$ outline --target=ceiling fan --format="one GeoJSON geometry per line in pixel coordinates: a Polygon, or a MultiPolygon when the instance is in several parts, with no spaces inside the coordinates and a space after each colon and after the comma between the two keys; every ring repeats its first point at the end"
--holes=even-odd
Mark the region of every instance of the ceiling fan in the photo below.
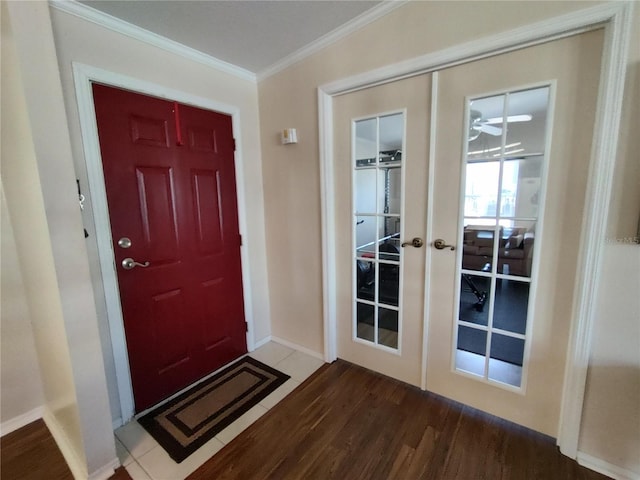
{"type": "MultiPolygon", "coordinates": [[[[495,136],[500,136],[502,133],[503,117],[484,118],[480,111],[472,109],[470,112],[469,123],[469,141],[475,140],[483,132],[495,136]],[[501,125],[499,127],[493,125],[501,125]]],[[[532,115],[528,114],[522,114],[520,115],[507,116],[507,123],[524,122],[532,120],[532,115]]]]}

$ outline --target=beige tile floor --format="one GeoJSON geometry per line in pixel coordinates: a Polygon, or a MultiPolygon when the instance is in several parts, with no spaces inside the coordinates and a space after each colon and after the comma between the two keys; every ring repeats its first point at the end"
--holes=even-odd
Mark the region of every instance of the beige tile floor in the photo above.
{"type": "Polygon", "coordinates": [[[322,360],[274,342],[269,342],[248,355],[289,375],[290,379],[258,404],[222,431],[180,464],[175,463],[150,435],[134,420],[115,431],[117,453],[121,463],[126,469],[133,480],[181,480],[190,474],[233,439],[291,392],[323,364],[322,360]]]}

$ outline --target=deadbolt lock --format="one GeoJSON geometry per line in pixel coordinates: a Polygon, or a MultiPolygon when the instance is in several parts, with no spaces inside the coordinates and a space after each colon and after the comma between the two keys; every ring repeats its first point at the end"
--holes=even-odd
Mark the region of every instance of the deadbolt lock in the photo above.
{"type": "Polygon", "coordinates": [[[130,248],[132,244],[131,240],[127,237],[122,237],[117,241],[118,246],[124,249],[130,248]]]}

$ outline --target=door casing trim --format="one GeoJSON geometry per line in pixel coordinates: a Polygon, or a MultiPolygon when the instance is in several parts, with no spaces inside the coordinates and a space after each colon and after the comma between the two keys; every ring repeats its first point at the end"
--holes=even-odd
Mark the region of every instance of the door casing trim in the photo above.
{"type": "MultiPolygon", "coordinates": [[[[333,156],[333,98],[340,95],[461,64],[601,28],[605,31],[599,90],[582,228],[568,347],[557,441],[562,453],[576,459],[595,313],[595,303],[598,293],[606,221],[611,195],[618,140],[618,136],[609,136],[606,132],[619,132],[633,4],[629,2],[610,2],[548,19],[498,34],[489,36],[332,82],[318,87],[319,158],[320,164],[323,271],[324,361],[331,362],[337,358],[336,317],[337,308],[336,271],[334,260],[336,256],[336,232],[333,156]]],[[[423,389],[426,385],[428,300],[425,299],[425,331],[421,365],[423,389]]]]}
{"type": "Polygon", "coordinates": [[[233,134],[236,141],[235,168],[239,228],[243,239],[241,250],[242,277],[245,317],[248,327],[246,338],[248,352],[254,349],[254,325],[251,282],[251,270],[249,262],[249,243],[247,225],[246,189],[242,150],[240,108],[170,88],[160,85],[77,62],[73,62],[73,73],[85,162],[87,171],[91,201],[95,225],[102,284],[106,302],[109,329],[114,359],[121,418],[114,424],[114,428],[129,421],[134,416],[134,401],[124,326],[115,265],[107,200],[91,83],[95,82],[144,94],[179,102],[229,115],[232,119],[233,134]]]}

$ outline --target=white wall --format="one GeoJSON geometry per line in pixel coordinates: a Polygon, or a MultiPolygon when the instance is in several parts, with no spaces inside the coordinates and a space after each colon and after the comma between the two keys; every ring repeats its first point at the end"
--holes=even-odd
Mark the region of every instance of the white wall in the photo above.
{"type": "Polygon", "coordinates": [[[120,418],[120,410],[102,280],[98,257],[91,194],[89,190],[73,79],[72,62],[77,62],[210,100],[237,107],[240,112],[241,147],[244,174],[245,196],[238,201],[246,205],[247,231],[241,232],[247,248],[251,270],[250,277],[252,311],[246,313],[254,318],[254,340],[258,342],[270,335],[269,285],[267,281],[263,202],[262,169],[258,120],[257,86],[253,82],[239,78],[134,39],[56,9],[52,7],[51,15],[72,145],[75,171],[87,198],[82,220],[90,235],[86,242],[90,265],[108,381],[113,420],[120,418]]]}
{"type": "Polygon", "coordinates": [[[2,185],[0,183],[0,244],[0,278],[0,338],[1,342],[0,373],[0,419],[3,435],[33,419],[33,413],[38,417],[44,403],[40,370],[38,365],[31,323],[31,317],[27,301],[27,295],[17,259],[17,248],[2,185]]]}
{"type": "Polygon", "coordinates": [[[57,441],[75,477],[80,478],[111,467],[117,462],[109,412],[108,398],[86,252],[77,198],[68,133],[47,2],[2,2],[2,75],[2,178],[9,212],[14,230],[18,257],[30,312],[45,401],[45,420],[57,441]]]}

